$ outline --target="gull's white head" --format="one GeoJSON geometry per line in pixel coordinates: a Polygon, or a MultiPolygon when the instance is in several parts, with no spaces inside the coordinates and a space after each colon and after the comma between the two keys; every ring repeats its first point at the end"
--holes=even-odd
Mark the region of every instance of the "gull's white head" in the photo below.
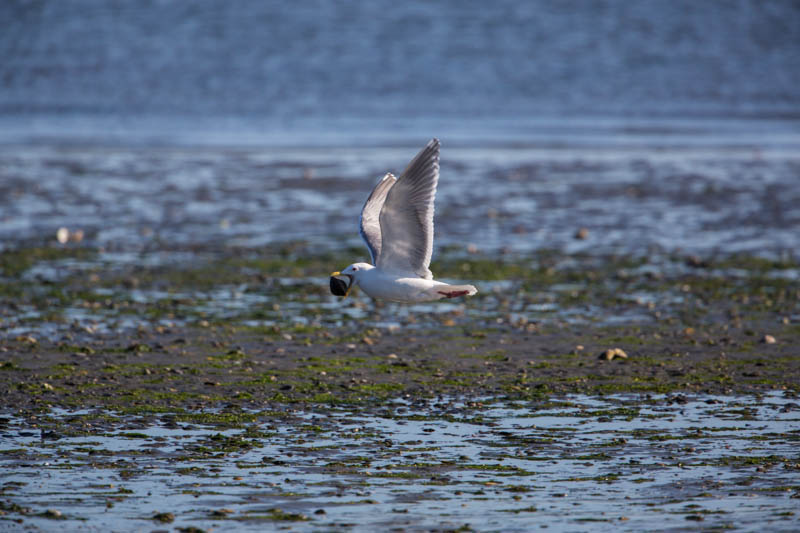
{"type": "Polygon", "coordinates": [[[335,272],[331,273],[331,277],[342,276],[347,277],[349,280],[346,290],[342,296],[346,297],[354,285],[358,284],[360,276],[365,272],[376,267],[367,263],[359,262],[361,263],[353,263],[340,272],[335,272]]]}

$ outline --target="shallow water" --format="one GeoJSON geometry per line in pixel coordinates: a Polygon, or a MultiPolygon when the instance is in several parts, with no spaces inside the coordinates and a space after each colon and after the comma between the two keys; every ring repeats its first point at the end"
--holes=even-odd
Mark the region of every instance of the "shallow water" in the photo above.
{"type": "Polygon", "coordinates": [[[744,530],[792,531],[798,528],[796,497],[800,496],[800,457],[797,452],[800,435],[800,410],[795,399],[776,392],[762,396],[570,397],[545,403],[463,402],[445,398],[429,401],[400,400],[377,409],[291,409],[257,412],[246,429],[221,429],[171,415],[137,417],[91,411],[54,413],[24,420],[11,416],[4,427],[1,447],[5,500],[31,508],[27,514],[9,513],[7,519],[23,518],[25,524],[46,530],[57,522],[35,513],[59,509],[69,528],[91,531],[156,527],[155,512],[173,512],[173,526],[195,526],[219,531],[262,530],[267,522],[283,522],[294,531],[329,529],[368,531],[391,526],[411,530],[468,527],[482,531],[524,531],[546,527],[562,530],[684,530],[701,521],[704,527],[744,530]]]}
{"type": "MultiPolygon", "coordinates": [[[[618,146],[602,149],[570,148],[558,149],[449,146],[444,138],[441,180],[437,197],[436,246],[473,246],[482,251],[555,249],[571,252],[646,254],[656,251],[780,253],[796,249],[800,194],[797,134],[789,150],[762,143],[732,151],[724,147],[663,149],[657,146],[629,151],[618,146]],[[588,228],[586,239],[574,238],[579,228],[588,228]]],[[[324,250],[361,245],[356,229],[359,210],[376,179],[387,171],[400,172],[417,148],[246,149],[208,148],[199,149],[69,148],[28,146],[0,149],[0,235],[6,247],[24,240],[54,240],[58,227],[84,231],[84,240],[113,252],[157,252],[219,245],[257,247],[276,242],[304,240],[324,250]]]]}

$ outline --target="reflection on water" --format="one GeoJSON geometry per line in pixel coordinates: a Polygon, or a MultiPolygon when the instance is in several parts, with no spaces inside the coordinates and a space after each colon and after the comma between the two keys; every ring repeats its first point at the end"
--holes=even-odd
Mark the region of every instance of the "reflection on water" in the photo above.
{"type": "Polygon", "coordinates": [[[390,525],[415,529],[437,527],[524,531],[540,527],[583,529],[591,523],[625,531],[681,529],[702,520],[705,527],[744,530],[767,526],[772,532],[797,529],[796,507],[800,413],[796,402],[777,392],[761,397],[572,397],[544,402],[462,402],[452,399],[396,401],[381,408],[362,410],[316,408],[257,412],[247,428],[222,430],[199,423],[176,423],[175,416],[127,416],[93,411],[67,412],[6,420],[1,443],[5,499],[31,507],[23,522],[45,528],[54,522],[31,515],[50,509],[60,510],[70,523],[93,529],[146,526],[155,512],[173,512],[176,526],[212,528],[216,531],[262,529],[265,522],[292,520],[292,531],[336,528],[367,532],[390,525]]]}

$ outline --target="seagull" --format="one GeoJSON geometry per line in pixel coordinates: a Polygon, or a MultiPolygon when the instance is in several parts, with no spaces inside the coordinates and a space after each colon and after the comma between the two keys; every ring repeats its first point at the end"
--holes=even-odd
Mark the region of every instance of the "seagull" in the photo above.
{"type": "Polygon", "coordinates": [[[429,267],[432,254],[434,226],[434,203],[439,175],[439,139],[433,138],[412,160],[399,178],[388,172],[377,184],[363,206],[360,218],[360,234],[367,245],[373,264],[361,262],[351,264],[341,271],[331,273],[331,289],[334,294],[346,297],[356,284],[371,298],[404,303],[424,302],[477,294],[477,289],[472,285],[452,285],[434,280],[429,267]],[[335,276],[347,277],[349,281],[345,288],[345,283],[335,276]]]}

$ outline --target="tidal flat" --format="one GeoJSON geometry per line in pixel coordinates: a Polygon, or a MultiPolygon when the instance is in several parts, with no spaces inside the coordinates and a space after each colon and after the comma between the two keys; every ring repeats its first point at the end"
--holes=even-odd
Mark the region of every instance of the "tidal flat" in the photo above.
{"type": "Polygon", "coordinates": [[[441,278],[473,280],[481,292],[470,300],[414,306],[377,305],[358,293],[345,301],[328,294],[327,273],[364,253],[358,249],[322,252],[301,242],[251,249],[175,249],[126,255],[72,243],[62,246],[34,243],[0,252],[0,385],[5,392],[0,414],[1,530],[158,530],[427,531],[630,530],[797,530],[800,489],[800,352],[799,264],[793,259],[735,255],[594,255],[540,250],[535,253],[488,255],[454,247],[441,249],[431,269],[441,278]],[[605,351],[617,349],[626,355],[608,360],[605,351]]]}

